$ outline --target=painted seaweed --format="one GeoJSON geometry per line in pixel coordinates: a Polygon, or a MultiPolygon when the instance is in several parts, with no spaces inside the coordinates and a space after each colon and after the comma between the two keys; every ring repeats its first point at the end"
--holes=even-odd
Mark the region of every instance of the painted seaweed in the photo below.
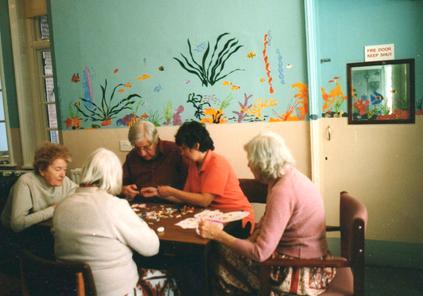
{"type": "Polygon", "coordinates": [[[207,47],[202,56],[201,62],[197,62],[193,54],[190,40],[187,39],[189,54],[189,58],[180,52],[181,58],[174,57],[174,58],[184,70],[198,77],[204,86],[214,85],[218,81],[226,77],[234,72],[242,70],[238,68],[230,71],[225,74],[222,73],[226,63],[230,57],[240,49],[243,45],[238,44],[238,40],[234,38],[229,39],[221,46],[220,42],[224,40],[222,38],[230,34],[228,33],[223,33],[217,37],[216,41],[211,53],[210,42],[207,43],[207,47]]]}
{"type": "Polygon", "coordinates": [[[132,106],[136,101],[137,98],[141,98],[141,96],[135,93],[131,94],[119,101],[113,102],[115,94],[117,90],[126,85],[121,83],[117,84],[113,89],[108,99],[107,96],[107,91],[108,83],[106,78],[104,85],[100,85],[102,93],[101,103],[97,104],[93,101],[85,98],[81,98],[73,104],[75,107],[84,118],[85,121],[90,120],[94,122],[101,122],[101,125],[104,126],[110,125],[112,121],[121,111],[126,110],[132,110],[132,106]],[[81,100],[83,103],[81,106],[81,100]]]}
{"type": "Polygon", "coordinates": [[[187,103],[191,103],[195,109],[194,117],[198,119],[199,121],[204,115],[204,107],[207,106],[211,107],[210,103],[203,100],[203,96],[199,94],[191,93],[188,96],[188,98],[187,103]]]}

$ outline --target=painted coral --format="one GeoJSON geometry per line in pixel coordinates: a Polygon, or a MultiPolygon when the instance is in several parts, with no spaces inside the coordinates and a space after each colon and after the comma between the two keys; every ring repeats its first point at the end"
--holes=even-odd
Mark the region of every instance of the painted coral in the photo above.
{"type": "Polygon", "coordinates": [[[301,82],[297,82],[291,85],[292,88],[296,88],[298,91],[294,96],[293,100],[288,106],[286,111],[276,117],[272,117],[268,120],[271,122],[284,121],[291,121],[304,120],[308,113],[308,86],[301,82]]]}
{"type": "Polygon", "coordinates": [[[339,114],[343,112],[343,105],[347,98],[342,90],[341,86],[337,80],[335,80],[335,85],[328,93],[324,87],[321,87],[322,97],[324,103],[322,107],[322,112],[328,114],[330,113],[339,114]]]}
{"type": "Polygon", "coordinates": [[[233,113],[237,115],[237,122],[239,123],[243,121],[246,118],[249,108],[253,105],[248,103],[249,99],[253,96],[251,95],[247,95],[245,92],[244,94],[244,101],[243,103],[239,102],[238,103],[240,107],[240,110],[238,111],[233,111],[233,113]]]}
{"type": "Polygon", "coordinates": [[[278,103],[275,99],[271,98],[266,99],[264,98],[259,98],[255,100],[252,107],[248,109],[248,111],[247,113],[256,117],[256,118],[263,119],[264,117],[263,115],[264,109],[276,106],[278,103]]]}
{"type": "Polygon", "coordinates": [[[211,108],[207,108],[204,110],[205,118],[204,116],[201,120],[202,123],[213,123],[218,124],[227,122],[226,121],[226,119],[224,117],[224,110],[220,109],[211,108]]]}
{"type": "Polygon", "coordinates": [[[75,117],[68,117],[65,121],[66,127],[68,128],[77,129],[81,128],[81,119],[79,117],[73,116],[75,117]]]}

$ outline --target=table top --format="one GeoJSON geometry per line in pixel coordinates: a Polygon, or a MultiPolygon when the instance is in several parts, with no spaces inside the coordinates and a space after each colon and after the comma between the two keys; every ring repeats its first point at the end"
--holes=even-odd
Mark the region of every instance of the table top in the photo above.
{"type": "Polygon", "coordinates": [[[146,203],[137,211],[139,216],[157,233],[161,241],[168,241],[201,245],[205,245],[209,243],[210,239],[204,239],[197,234],[195,229],[184,229],[174,224],[178,223],[178,222],[193,216],[204,209],[185,205],[168,204],[146,203]],[[164,227],[164,231],[160,233],[157,229],[160,227],[164,227]]]}
{"type": "MultiPolygon", "coordinates": [[[[196,229],[184,229],[174,224],[178,223],[178,222],[191,217],[205,209],[191,206],[172,204],[143,203],[141,208],[135,208],[135,212],[156,232],[161,242],[174,242],[191,244],[203,246],[207,245],[210,241],[209,239],[205,239],[196,234],[196,229]],[[164,231],[160,233],[157,229],[160,227],[164,227],[164,231]]],[[[52,219],[49,219],[36,225],[43,228],[45,227],[52,228],[52,219]]]]}

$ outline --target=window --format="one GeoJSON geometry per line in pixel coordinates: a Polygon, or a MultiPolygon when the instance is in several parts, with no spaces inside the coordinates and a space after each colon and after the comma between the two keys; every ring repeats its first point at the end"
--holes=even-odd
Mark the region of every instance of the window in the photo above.
{"type": "Polygon", "coordinates": [[[33,44],[37,51],[38,61],[38,68],[42,68],[40,72],[42,76],[41,82],[42,86],[42,102],[44,107],[45,129],[48,135],[49,140],[54,143],[60,143],[57,117],[56,100],[54,90],[54,82],[52,61],[50,48],[48,20],[47,16],[42,16],[35,20],[36,31],[34,35],[35,37],[33,44]]]}
{"type": "Polygon", "coordinates": [[[3,91],[1,77],[0,78],[0,164],[8,164],[9,162],[9,150],[8,139],[7,128],[7,124],[5,116],[5,101],[4,103],[5,98],[3,96],[3,91]]]}
{"type": "MultiPolygon", "coordinates": [[[[50,48],[50,33],[46,2],[45,0],[8,0],[10,34],[11,54],[13,61],[9,66],[13,68],[15,78],[16,98],[15,98],[18,115],[13,114],[19,123],[19,129],[15,131],[6,126],[6,133],[8,138],[9,159],[21,168],[30,168],[32,165],[35,148],[45,141],[59,143],[61,138],[56,108],[57,99],[54,88],[55,83],[53,74],[52,59],[50,48]]],[[[10,113],[5,112],[6,120],[0,118],[0,133],[4,122],[8,122],[10,113]]],[[[1,133],[0,151],[4,145],[3,141],[4,137],[1,133]]]]}

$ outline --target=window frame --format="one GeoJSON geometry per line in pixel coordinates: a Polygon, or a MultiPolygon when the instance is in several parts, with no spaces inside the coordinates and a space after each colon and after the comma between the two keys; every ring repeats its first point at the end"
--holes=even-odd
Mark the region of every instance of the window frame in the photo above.
{"type": "MultiPolygon", "coordinates": [[[[28,14],[28,3],[34,3],[26,0],[9,0],[8,6],[9,12],[10,31],[12,47],[18,112],[20,136],[13,134],[13,136],[17,138],[12,140],[21,151],[17,160],[19,166],[25,169],[32,168],[33,159],[35,148],[46,141],[50,141],[50,136],[46,96],[45,92],[43,62],[41,57],[43,49],[47,49],[52,53],[50,39],[41,39],[39,21],[39,16],[46,15],[48,10],[44,9],[33,14],[28,14]]],[[[55,92],[55,98],[57,122],[57,138],[59,143],[63,143],[60,122],[60,112],[58,103],[57,92],[55,92]]],[[[56,85],[53,60],[52,62],[54,86],[56,85]]],[[[45,0],[40,0],[39,3],[43,2],[45,5],[45,0]]],[[[47,24],[50,25],[50,21],[47,18],[47,24]]],[[[51,39],[51,27],[49,30],[51,39]]]]}
{"type": "MultiPolygon", "coordinates": [[[[4,117],[4,121],[0,121],[5,123],[6,129],[6,139],[8,151],[8,162],[4,164],[0,158],[0,167],[15,167],[16,165],[13,152],[12,137],[10,127],[9,115],[7,97],[8,99],[7,93],[7,89],[4,77],[5,77],[4,72],[3,55],[4,54],[0,53],[0,79],[1,83],[0,90],[2,92],[3,104],[4,117]]],[[[0,48],[2,48],[2,43],[0,37],[0,48]]]]}

